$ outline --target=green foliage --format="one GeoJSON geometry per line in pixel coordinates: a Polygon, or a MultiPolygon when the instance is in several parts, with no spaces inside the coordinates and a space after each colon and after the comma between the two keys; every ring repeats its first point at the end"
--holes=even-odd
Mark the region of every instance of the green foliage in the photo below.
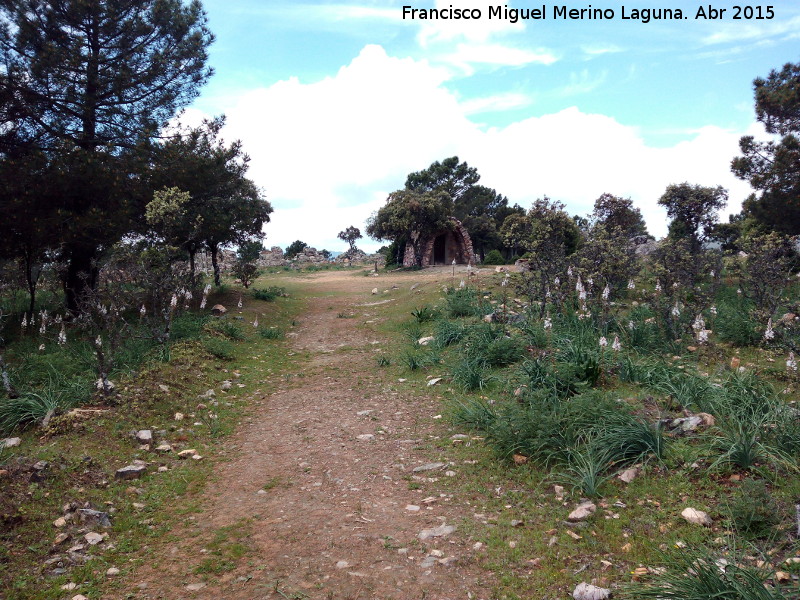
{"type": "Polygon", "coordinates": [[[221,318],[208,323],[206,327],[207,331],[220,335],[231,340],[240,341],[246,338],[242,327],[239,322],[231,320],[225,318],[221,318]]]}
{"type": "Polygon", "coordinates": [[[728,507],[730,518],[737,532],[741,535],[754,538],[768,537],[772,531],[774,526],[780,523],[781,519],[779,506],[769,491],[764,480],[748,478],[741,482],[735,491],[728,507]]]}
{"type": "Polygon", "coordinates": [[[4,435],[33,424],[41,423],[43,419],[51,417],[87,401],[91,393],[91,380],[76,378],[68,378],[54,369],[49,369],[48,379],[45,385],[36,391],[26,391],[17,398],[8,398],[0,401],[0,435],[4,435]]]}
{"type": "Polygon", "coordinates": [[[337,237],[342,240],[348,242],[351,251],[356,249],[355,241],[363,237],[360,231],[357,227],[353,226],[348,226],[345,230],[341,231],[337,234],[337,237]]]}
{"type": "Polygon", "coordinates": [[[647,227],[640,210],[634,207],[630,198],[622,198],[605,192],[595,201],[593,211],[589,218],[592,226],[601,225],[608,231],[619,231],[619,238],[628,240],[633,236],[648,236],[647,227]]]}
{"type": "Polygon", "coordinates": [[[452,229],[455,225],[451,219],[452,211],[452,199],[444,192],[417,192],[406,190],[399,190],[390,194],[385,205],[369,218],[366,231],[372,237],[378,240],[397,240],[402,238],[413,248],[416,266],[422,266],[422,243],[439,231],[452,229]]]}
{"type": "Polygon", "coordinates": [[[211,355],[225,361],[232,361],[236,356],[236,346],[230,341],[228,339],[216,337],[207,337],[203,339],[203,346],[211,355]]]}
{"type": "Polygon", "coordinates": [[[669,237],[673,239],[688,239],[690,252],[695,255],[700,251],[702,242],[711,231],[717,219],[717,211],[724,207],[727,201],[727,190],[719,186],[715,188],[684,183],[669,185],[659,201],[659,205],[664,206],[671,221],[669,237]]]}
{"type": "Polygon", "coordinates": [[[485,361],[475,357],[468,356],[461,359],[452,366],[451,373],[453,383],[465,391],[469,391],[482,390],[492,382],[495,378],[488,374],[485,361]]]}
{"type": "Polygon", "coordinates": [[[477,304],[477,292],[472,288],[466,287],[464,288],[449,288],[445,298],[447,311],[450,317],[456,318],[461,317],[474,316],[478,314],[479,308],[477,304]]]}
{"type": "Polygon", "coordinates": [[[607,453],[590,444],[577,449],[569,449],[567,462],[563,469],[558,471],[555,478],[559,481],[568,485],[574,490],[585,496],[592,498],[600,496],[600,489],[603,483],[611,478],[612,474],[604,474],[609,462],[609,457],[607,453]]]}
{"type": "Polygon", "coordinates": [[[286,259],[290,259],[294,258],[297,254],[301,253],[305,247],[307,247],[306,243],[300,240],[296,240],[289,245],[284,252],[284,256],[286,259]]]}
{"type": "Polygon", "coordinates": [[[469,327],[459,321],[452,321],[445,319],[436,320],[435,331],[435,340],[437,345],[441,347],[446,347],[456,343],[465,337],[469,327]]]}
{"type": "Polygon", "coordinates": [[[489,252],[484,259],[483,262],[484,265],[505,265],[505,260],[499,250],[494,249],[489,252]]]}
{"type": "Polygon", "coordinates": [[[766,570],[747,566],[744,558],[739,556],[717,556],[707,549],[702,547],[693,549],[682,549],[679,553],[663,555],[665,571],[650,582],[629,586],[625,591],[625,597],[635,600],[707,600],[713,598],[721,600],[789,600],[796,597],[797,586],[791,583],[792,590],[766,584],[772,573],[766,570]],[[718,560],[725,557],[725,565],[722,569],[718,560]]]}
{"type": "Polygon", "coordinates": [[[753,195],[744,202],[743,214],[766,231],[775,231],[789,235],[800,235],[800,207],[797,202],[800,192],[800,137],[800,118],[798,109],[800,98],[800,63],[788,63],[780,70],[772,70],[766,79],[758,78],[754,81],[756,118],[765,125],[768,134],[784,136],[778,141],[757,142],[753,136],[745,136],[740,139],[741,156],[732,161],[732,170],[737,177],[748,181],[753,188],[759,191],[759,195],[753,195]]]}
{"type": "Polygon", "coordinates": [[[284,339],[285,333],[282,329],[274,327],[263,327],[258,329],[259,336],[264,339],[268,339],[272,340],[279,339],[284,339]]]}
{"type": "Polygon", "coordinates": [[[438,315],[438,311],[435,309],[427,305],[415,309],[411,313],[418,323],[424,323],[435,320],[438,315]]]}
{"type": "Polygon", "coordinates": [[[284,288],[276,286],[271,286],[261,289],[253,289],[253,298],[260,300],[270,302],[274,301],[276,298],[284,296],[286,292],[284,288]]]}

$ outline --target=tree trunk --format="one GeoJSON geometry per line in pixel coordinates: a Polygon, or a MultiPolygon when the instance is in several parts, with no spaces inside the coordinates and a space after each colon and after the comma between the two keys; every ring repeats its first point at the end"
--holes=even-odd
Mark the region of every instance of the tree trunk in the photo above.
{"type": "Polygon", "coordinates": [[[75,245],[67,248],[68,260],[67,269],[64,280],[66,307],[71,314],[76,315],[80,312],[80,305],[82,297],[96,288],[98,270],[95,262],[97,255],[96,247],[75,245]]]}
{"type": "Polygon", "coordinates": [[[27,251],[23,259],[24,263],[25,276],[29,294],[29,313],[33,316],[35,309],[36,291],[38,280],[38,274],[34,277],[33,258],[27,251]]]}
{"type": "Polygon", "coordinates": [[[216,286],[218,287],[221,285],[220,276],[220,271],[218,261],[218,246],[216,244],[208,246],[211,253],[211,257],[214,276],[214,281],[216,286]]]}

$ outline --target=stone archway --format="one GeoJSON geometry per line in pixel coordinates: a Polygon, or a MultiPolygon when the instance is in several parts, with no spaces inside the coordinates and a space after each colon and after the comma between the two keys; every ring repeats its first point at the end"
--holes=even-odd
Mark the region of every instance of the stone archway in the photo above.
{"type": "MultiPolygon", "coordinates": [[[[453,229],[445,229],[437,232],[422,243],[422,266],[449,265],[455,260],[456,264],[473,264],[477,262],[474,253],[471,240],[467,231],[458,219],[450,218],[454,225],[453,229]]],[[[403,266],[408,267],[415,266],[415,259],[412,246],[407,244],[403,262],[403,266]]]]}

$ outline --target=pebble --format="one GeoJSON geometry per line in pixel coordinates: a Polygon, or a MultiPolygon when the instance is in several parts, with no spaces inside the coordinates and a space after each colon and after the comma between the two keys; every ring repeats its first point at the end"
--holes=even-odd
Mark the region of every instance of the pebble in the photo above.
{"type": "Polygon", "coordinates": [[[96,545],[102,542],[104,538],[103,535],[99,534],[95,532],[90,532],[85,534],[84,538],[88,544],[92,545],[96,545]]]}
{"type": "Polygon", "coordinates": [[[707,513],[690,507],[688,507],[682,511],[681,516],[688,522],[694,524],[705,526],[712,526],[713,521],[707,513]]]}
{"type": "Polygon", "coordinates": [[[112,567],[106,571],[106,575],[110,577],[116,576],[120,574],[120,570],[118,568],[112,567]]]}
{"type": "Polygon", "coordinates": [[[607,600],[611,595],[611,590],[591,585],[584,582],[578,585],[573,592],[573,598],[576,600],[607,600]]]}
{"type": "Polygon", "coordinates": [[[335,565],[337,569],[345,569],[350,567],[350,565],[347,561],[341,560],[340,560],[335,565]]]}
{"type": "Polygon", "coordinates": [[[61,589],[65,591],[74,591],[78,586],[75,582],[71,582],[61,586],[60,590],[61,589]]]}
{"type": "Polygon", "coordinates": [[[371,434],[362,434],[357,436],[358,441],[371,441],[375,439],[375,435],[371,434]]]}
{"type": "Polygon", "coordinates": [[[12,438],[5,438],[0,442],[0,446],[7,448],[11,448],[19,446],[21,443],[21,438],[17,437],[12,438]]]}
{"type": "Polygon", "coordinates": [[[115,474],[115,479],[125,480],[129,480],[136,479],[140,478],[142,474],[146,471],[146,466],[142,465],[129,465],[117,470],[115,474]]]}
{"type": "Polygon", "coordinates": [[[198,591],[205,587],[207,585],[204,583],[196,583],[194,584],[190,584],[186,586],[185,587],[186,590],[194,592],[194,591],[198,591]]]}
{"type": "Polygon", "coordinates": [[[584,502],[576,507],[570,514],[568,517],[568,521],[575,522],[586,520],[596,511],[596,505],[591,502],[584,502]]]}

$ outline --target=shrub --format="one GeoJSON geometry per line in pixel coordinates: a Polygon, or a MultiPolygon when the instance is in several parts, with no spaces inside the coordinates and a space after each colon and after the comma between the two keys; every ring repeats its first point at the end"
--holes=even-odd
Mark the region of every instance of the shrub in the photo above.
{"type": "Polygon", "coordinates": [[[731,520],[739,534],[754,538],[767,537],[775,525],[780,522],[780,508],[768,490],[764,481],[756,479],[745,479],[739,486],[733,496],[728,508],[731,520]]]}
{"type": "Polygon", "coordinates": [[[264,339],[272,339],[270,340],[278,339],[282,339],[284,336],[284,332],[282,329],[273,327],[265,327],[263,328],[259,328],[258,332],[260,336],[264,339]]]}
{"type": "Polygon", "coordinates": [[[483,265],[502,265],[506,264],[506,262],[502,255],[498,250],[494,249],[489,252],[485,257],[483,261],[483,265]]]}
{"type": "Polygon", "coordinates": [[[275,286],[271,286],[263,289],[253,289],[253,298],[264,301],[271,302],[278,298],[286,295],[285,288],[275,286]]]}
{"type": "Polygon", "coordinates": [[[451,372],[453,383],[466,391],[483,390],[494,378],[488,375],[485,363],[481,360],[473,357],[464,357],[452,367],[451,372]]]}
{"type": "Polygon", "coordinates": [[[211,333],[220,335],[232,340],[240,341],[245,339],[245,334],[240,324],[236,321],[225,319],[221,319],[210,322],[206,327],[206,330],[211,333]]]}
{"type": "Polygon", "coordinates": [[[450,317],[456,318],[461,317],[474,316],[478,314],[477,297],[477,293],[471,288],[463,288],[448,290],[446,297],[447,310],[450,317]]]}
{"type": "Polygon", "coordinates": [[[432,321],[438,316],[438,312],[434,309],[427,305],[423,306],[423,307],[414,309],[411,313],[418,323],[423,323],[427,322],[432,321]]]}
{"type": "Polygon", "coordinates": [[[484,433],[490,430],[497,417],[496,410],[483,399],[467,399],[463,401],[457,401],[452,408],[452,422],[458,426],[465,426],[484,433]]]}
{"type": "Polygon", "coordinates": [[[203,339],[203,346],[213,356],[222,360],[229,361],[234,359],[236,355],[235,345],[228,340],[223,338],[213,337],[207,337],[203,339]]]}
{"type": "Polygon", "coordinates": [[[461,323],[443,319],[437,321],[435,327],[435,336],[436,344],[442,347],[446,347],[460,341],[467,333],[468,327],[461,323]]]}

